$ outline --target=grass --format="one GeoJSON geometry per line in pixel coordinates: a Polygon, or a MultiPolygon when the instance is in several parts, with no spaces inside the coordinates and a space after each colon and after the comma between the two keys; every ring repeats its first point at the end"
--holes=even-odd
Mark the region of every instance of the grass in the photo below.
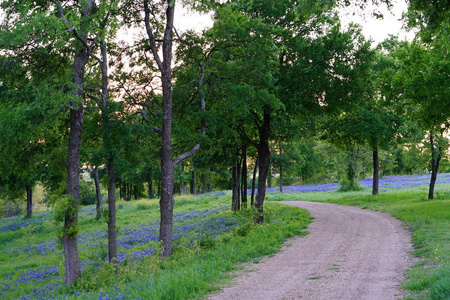
{"type": "Polygon", "coordinates": [[[11,299],[73,299],[186,299],[200,298],[218,288],[218,283],[229,278],[242,263],[259,261],[263,256],[272,254],[278,251],[286,239],[295,235],[304,235],[303,230],[311,220],[308,211],[274,203],[266,204],[266,224],[253,225],[255,215],[253,209],[233,214],[226,206],[231,197],[210,195],[197,197],[187,196],[176,198],[174,256],[161,260],[158,255],[159,245],[156,240],[142,241],[142,236],[152,236],[159,216],[159,206],[156,200],[143,200],[117,203],[117,222],[119,229],[119,251],[124,257],[118,269],[118,276],[114,276],[114,270],[105,260],[106,252],[104,231],[106,227],[105,221],[96,221],[94,207],[84,207],[79,218],[81,233],[79,240],[80,258],[83,262],[83,277],[71,287],[66,287],[62,284],[64,272],[62,250],[55,246],[58,227],[52,221],[52,216],[49,212],[37,214],[31,219],[13,218],[0,220],[0,298],[11,299]],[[153,255],[147,255],[150,250],[153,255]],[[140,232],[145,229],[144,235],[140,232]]]}
{"type": "Polygon", "coordinates": [[[288,201],[292,200],[325,202],[357,206],[362,208],[386,212],[405,223],[412,233],[412,240],[415,250],[413,255],[420,259],[406,274],[406,279],[402,286],[411,294],[406,299],[450,299],[450,192],[450,184],[438,184],[435,200],[427,200],[427,187],[423,186],[399,191],[391,190],[375,196],[370,195],[369,190],[355,192],[341,193],[333,191],[329,192],[320,192],[281,194],[274,193],[269,195],[268,199],[274,201],[288,201]]]}
{"type": "MultiPolygon", "coordinates": [[[[436,200],[427,200],[427,186],[421,186],[399,190],[389,190],[377,196],[370,195],[370,190],[343,193],[334,191],[322,192],[297,192],[284,194],[268,193],[266,208],[266,223],[262,225],[253,225],[254,212],[250,210],[233,214],[227,207],[230,201],[230,195],[221,196],[213,195],[193,197],[185,196],[176,198],[175,214],[178,221],[176,227],[180,236],[174,242],[174,256],[160,261],[159,255],[143,255],[136,259],[125,258],[120,265],[118,276],[114,276],[114,271],[104,260],[106,254],[105,239],[101,234],[106,228],[105,221],[96,221],[94,207],[85,207],[80,214],[80,227],[85,247],[80,247],[80,260],[96,262],[84,267],[83,278],[70,288],[63,286],[63,265],[61,249],[55,247],[58,227],[52,221],[51,212],[37,213],[32,219],[12,218],[0,219],[0,298],[11,299],[54,299],[197,299],[218,289],[218,283],[226,281],[247,262],[257,263],[266,255],[271,255],[279,250],[286,239],[292,236],[305,234],[303,230],[311,220],[307,211],[275,203],[282,200],[318,201],[358,206],[362,208],[387,212],[402,221],[411,230],[417,263],[407,272],[403,287],[411,293],[408,299],[450,299],[450,192],[450,184],[437,184],[436,200]],[[10,226],[11,230],[1,230],[10,226]]],[[[117,222],[120,236],[130,238],[118,249],[123,255],[140,254],[152,248],[153,253],[159,253],[158,243],[153,240],[143,242],[133,237],[144,221],[150,229],[159,218],[158,201],[140,200],[128,202],[119,202],[117,206],[117,222]]],[[[314,275],[311,280],[320,278],[314,275]]],[[[145,233],[152,234],[151,230],[145,233]]]]}

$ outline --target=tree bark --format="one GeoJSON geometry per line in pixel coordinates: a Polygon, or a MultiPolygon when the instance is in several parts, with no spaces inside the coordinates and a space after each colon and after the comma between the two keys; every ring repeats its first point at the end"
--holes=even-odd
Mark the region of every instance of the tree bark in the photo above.
{"type": "Polygon", "coordinates": [[[202,173],[201,176],[201,181],[202,185],[201,192],[203,194],[205,194],[207,190],[206,177],[204,173],[202,173]]]}
{"type": "Polygon", "coordinates": [[[283,191],[283,171],[281,163],[280,164],[280,171],[279,186],[279,192],[282,193],[283,191]]]}
{"type": "Polygon", "coordinates": [[[355,154],[355,150],[349,150],[349,162],[347,170],[347,179],[353,183],[356,179],[355,154]]]}
{"type": "Polygon", "coordinates": [[[430,141],[431,153],[432,157],[430,162],[431,166],[431,181],[430,179],[428,198],[430,200],[434,198],[434,190],[438,172],[439,165],[441,158],[441,147],[436,148],[436,146],[434,140],[434,136],[430,134],[430,141]]]}
{"type": "MultiPolygon", "coordinates": [[[[182,195],[186,195],[187,193],[187,184],[185,178],[183,175],[183,180],[181,184],[181,193],[182,195]]],[[[183,161],[181,164],[181,169],[184,176],[185,174],[186,174],[185,169],[185,165],[183,161]]]]}
{"type": "Polygon", "coordinates": [[[191,193],[194,195],[198,194],[197,193],[197,174],[195,170],[193,172],[192,186],[191,189],[191,193]]]}
{"type": "Polygon", "coordinates": [[[153,199],[153,187],[151,178],[148,178],[147,182],[148,190],[148,197],[149,199],[153,199]]]}
{"type": "Polygon", "coordinates": [[[270,150],[269,146],[270,126],[270,113],[265,111],[264,113],[262,125],[258,127],[259,133],[258,156],[259,165],[258,166],[259,173],[258,182],[258,189],[256,197],[256,201],[255,206],[259,214],[256,220],[257,223],[261,223],[264,222],[264,210],[263,208],[266,191],[266,183],[269,171],[270,163],[270,150]]]}
{"type": "MultiPolygon", "coordinates": [[[[172,243],[173,209],[174,203],[173,192],[173,177],[176,164],[193,155],[199,150],[200,144],[196,145],[189,151],[172,160],[172,85],[172,69],[171,69],[173,50],[173,31],[175,4],[175,0],[167,0],[165,24],[162,46],[162,60],[157,45],[157,41],[150,21],[152,14],[148,0],[144,0],[144,9],[145,17],[144,21],[151,51],[161,74],[162,94],[162,128],[157,130],[161,137],[161,146],[159,151],[161,166],[161,185],[160,208],[160,215],[161,219],[160,226],[160,239],[163,250],[161,254],[162,257],[167,257],[172,255],[172,243]]],[[[202,109],[204,106],[204,99],[202,99],[202,109]]],[[[202,123],[202,132],[204,135],[204,129],[202,123]]]]}
{"type": "MultiPolygon", "coordinates": [[[[83,103],[74,104],[74,108],[70,110],[70,124],[69,139],[67,161],[67,193],[71,199],[66,210],[64,224],[62,242],[64,250],[65,266],[65,283],[68,285],[81,276],[81,272],[80,265],[76,233],[78,224],[77,221],[78,207],[80,195],[79,174],[80,153],[82,136],[83,122],[83,103]]],[[[75,94],[81,102],[83,98],[84,70],[88,60],[88,55],[87,51],[84,47],[76,53],[73,65],[73,81],[77,89],[75,94]]]]}
{"type": "Polygon", "coordinates": [[[235,211],[239,211],[240,209],[240,160],[238,160],[234,165],[232,169],[232,210],[235,211]]]}
{"type": "Polygon", "coordinates": [[[252,183],[251,200],[251,207],[255,206],[254,205],[255,192],[256,178],[257,170],[259,161],[257,156],[255,163],[254,169],[253,170],[252,183]]]}
{"type": "Polygon", "coordinates": [[[100,188],[99,179],[98,169],[96,166],[92,171],[95,185],[96,193],[96,219],[99,220],[101,219],[101,192],[100,188]]]}
{"type": "Polygon", "coordinates": [[[378,195],[379,191],[379,164],[378,149],[376,146],[373,150],[373,184],[372,195],[378,195]]]}
{"type": "Polygon", "coordinates": [[[115,185],[115,181],[114,160],[111,156],[108,160],[107,165],[109,181],[108,186],[108,209],[109,213],[108,220],[108,246],[109,262],[117,265],[117,244],[116,239],[117,235],[116,224],[116,208],[115,185]]]}
{"type": "Polygon", "coordinates": [[[78,250],[76,233],[77,225],[77,213],[80,195],[79,176],[79,159],[83,121],[83,108],[80,104],[78,109],[72,109],[70,112],[70,127],[68,152],[67,163],[67,193],[71,198],[67,206],[65,216],[62,242],[64,250],[65,266],[66,273],[65,276],[65,283],[68,285],[72,283],[75,279],[79,278],[81,274],[78,250]]]}
{"type": "Polygon", "coordinates": [[[241,196],[242,206],[244,209],[248,207],[247,202],[248,202],[247,191],[247,147],[243,146],[242,157],[242,166],[241,185],[241,196]]]}
{"type": "Polygon", "coordinates": [[[209,193],[212,192],[212,180],[211,176],[212,177],[210,172],[209,171],[208,182],[208,188],[207,190],[209,193]]]}
{"type": "Polygon", "coordinates": [[[33,200],[32,202],[33,196],[33,191],[31,186],[26,186],[27,203],[26,216],[27,218],[31,218],[32,216],[32,212],[33,200]]]}
{"type": "MultiPolygon", "coordinates": [[[[89,26],[88,23],[82,21],[79,28],[75,28],[74,32],[78,40],[78,49],[75,50],[73,64],[73,76],[72,81],[75,87],[73,94],[77,100],[75,103],[70,103],[70,122],[68,150],[66,163],[67,181],[66,193],[70,197],[66,208],[63,228],[62,243],[64,249],[65,269],[65,284],[69,285],[75,280],[81,276],[81,272],[79,258],[77,240],[78,220],[78,207],[80,195],[79,176],[79,170],[81,141],[83,125],[83,92],[85,67],[89,58],[88,50],[85,46],[88,39],[82,29],[89,26]],[[81,29],[80,35],[76,30],[81,29]]],[[[82,10],[80,20],[93,14],[95,10],[95,0],[89,0],[82,4],[82,10]]],[[[72,30],[72,26],[64,14],[64,9],[60,1],[53,0],[57,7],[60,19],[72,30]]]]}

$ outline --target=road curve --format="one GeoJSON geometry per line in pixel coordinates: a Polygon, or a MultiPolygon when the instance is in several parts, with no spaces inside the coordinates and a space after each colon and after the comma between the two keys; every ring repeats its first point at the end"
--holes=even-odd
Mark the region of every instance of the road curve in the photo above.
{"type": "Polygon", "coordinates": [[[260,263],[251,267],[252,272],[247,272],[233,280],[232,284],[216,294],[211,295],[206,299],[215,300],[271,300],[294,299],[329,300],[333,299],[380,300],[400,299],[403,295],[399,285],[403,278],[403,273],[410,264],[408,252],[412,250],[410,242],[411,237],[399,221],[387,214],[353,207],[324,203],[294,201],[282,203],[307,209],[315,219],[308,229],[309,235],[290,239],[282,251],[260,263]]]}

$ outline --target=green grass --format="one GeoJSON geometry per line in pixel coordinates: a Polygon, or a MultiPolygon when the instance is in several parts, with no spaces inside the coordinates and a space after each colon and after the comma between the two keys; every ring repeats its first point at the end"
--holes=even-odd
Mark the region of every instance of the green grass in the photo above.
{"type": "MultiPolygon", "coordinates": [[[[450,185],[438,185],[436,199],[431,201],[426,199],[426,186],[405,190],[384,192],[377,196],[372,196],[368,190],[344,193],[338,192],[321,192],[278,194],[269,194],[267,198],[266,211],[266,223],[262,225],[253,225],[254,212],[250,210],[234,213],[228,210],[220,212],[218,216],[228,215],[239,220],[240,227],[228,233],[219,235],[215,238],[208,237],[198,240],[190,247],[184,247],[185,240],[175,241],[173,257],[161,260],[157,254],[136,262],[130,262],[120,266],[118,276],[114,276],[114,270],[106,263],[102,263],[99,267],[87,269],[80,280],[72,287],[59,289],[57,296],[64,299],[97,299],[107,296],[112,299],[126,295],[126,299],[198,299],[218,289],[219,283],[229,280],[235,271],[241,269],[243,264],[248,262],[257,263],[266,255],[271,255],[279,250],[286,239],[293,236],[306,234],[303,230],[310,221],[310,216],[306,211],[276,203],[276,201],[290,201],[294,200],[326,202],[358,206],[362,208],[387,212],[402,221],[411,229],[417,262],[406,274],[406,279],[402,286],[410,293],[409,299],[450,299],[450,192],[450,185]]],[[[14,256],[10,249],[23,247],[56,238],[57,227],[50,219],[15,230],[0,233],[0,276],[6,273],[20,272],[41,266],[58,265],[61,269],[59,282],[63,281],[62,256],[61,250],[53,255],[35,255],[30,259],[24,252],[14,256]]],[[[127,227],[159,219],[159,208],[157,200],[140,200],[128,202],[119,202],[117,206],[117,224],[119,231],[127,227]]],[[[230,204],[230,195],[220,196],[209,195],[196,197],[186,196],[176,198],[175,213],[193,210],[215,209],[230,204]]],[[[81,232],[93,232],[107,228],[105,222],[95,220],[95,214],[82,213],[79,217],[81,232]]],[[[85,259],[90,257],[92,250],[80,250],[80,258],[85,259]]],[[[2,221],[1,226],[7,226],[19,221],[2,221]]],[[[32,218],[39,218],[39,214],[32,218]]],[[[20,296],[19,292],[13,295],[20,296]]]]}
{"type": "MultiPolygon", "coordinates": [[[[56,291],[50,291],[60,299],[97,299],[108,296],[111,300],[126,294],[126,299],[192,299],[199,298],[218,289],[219,283],[231,277],[234,271],[242,268],[242,263],[259,261],[263,257],[277,252],[287,238],[297,235],[306,235],[304,231],[311,218],[307,211],[275,203],[267,203],[265,215],[267,222],[260,225],[252,224],[256,213],[252,210],[234,213],[229,210],[224,210],[210,217],[228,216],[237,220],[240,226],[227,233],[197,240],[189,247],[185,247],[186,239],[176,240],[174,244],[174,256],[161,260],[158,255],[149,256],[137,262],[128,262],[118,267],[118,276],[106,261],[85,270],[81,279],[70,287],[63,287],[56,291]]],[[[60,286],[63,279],[62,256],[61,250],[45,255],[34,255],[30,257],[25,253],[13,254],[11,250],[55,238],[57,234],[57,227],[49,220],[32,224],[15,230],[0,233],[0,293],[3,281],[16,284],[14,280],[2,278],[3,274],[18,274],[42,266],[59,266],[60,286]]],[[[141,200],[128,202],[119,202],[117,206],[117,222],[119,230],[145,222],[157,221],[159,217],[159,208],[157,200],[141,200]]],[[[188,196],[176,198],[175,213],[194,210],[201,211],[225,206],[231,202],[230,195],[220,197],[211,195],[194,197],[188,196]]],[[[106,228],[105,222],[95,220],[95,213],[80,213],[79,222],[82,233],[99,231],[106,228]]],[[[44,289],[44,283],[30,281],[16,286],[16,291],[9,290],[0,296],[14,298],[31,292],[33,288],[44,289]]],[[[106,249],[80,249],[81,260],[89,259],[96,252],[106,249]]],[[[1,226],[6,226],[23,220],[2,221],[1,226]]],[[[37,296],[28,299],[42,299],[37,296]]],[[[40,217],[38,213],[33,219],[40,217]]]]}
{"type": "Polygon", "coordinates": [[[402,286],[411,294],[407,299],[450,299],[450,199],[450,184],[442,184],[437,187],[438,192],[434,200],[427,200],[427,187],[421,187],[399,191],[387,191],[373,197],[368,190],[348,193],[332,192],[319,192],[284,194],[272,194],[267,198],[273,201],[315,201],[357,206],[362,208],[386,212],[405,223],[412,233],[412,240],[415,250],[413,255],[421,259],[406,274],[406,279],[402,286]]]}

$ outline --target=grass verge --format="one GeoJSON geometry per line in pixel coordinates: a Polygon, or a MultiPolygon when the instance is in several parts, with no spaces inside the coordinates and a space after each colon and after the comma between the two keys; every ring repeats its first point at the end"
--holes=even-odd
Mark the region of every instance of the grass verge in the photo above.
{"type": "Polygon", "coordinates": [[[79,242],[81,260],[96,263],[84,265],[83,277],[70,287],[63,287],[62,249],[54,247],[57,228],[51,221],[51,215],[46,214],[38,215],[28,220],[14,218],[1,220],[0,244],[0,298],[5,297],[9,299],[35,299],[192,299],[199,298],[218,289],[218,284],[229,277],[245,262],[256,262],[264,256],[277,252],[288,237],[307,234],[303,231],[311,221],[308,211],[275,203],[268,203],[265,208],[266,224],[253,225],[255,214],[253,209],[235,213],[223,208],[229,201],[229,196],[180,197],[176,199],[175,219],[179,220],[174,231],[183,236],[174,240],[174,256],[161,260],[158,254],[158,243],[152,241],[140,244],[140,229],[144,227],[151,234],[155,223],[159,216],[159,208],[156,201],[143,200],[128,202],[121,202],[117,205],[119,234],[128,244],[120,244],[119,252],[126,254],[144,251],[150,247],[157,253],[144,256],[139,260],[126,259],[119,265],[118,276],[114,275],[115,270],[105,261],[105,222],[95,220],[94,207],[85,207],[80,215],[80,226],[83,237],[79,242]]]}
{"type": "Polygon", "coordinates": [[[365,191],[345,193],[334,192],[279,194],[275,193],[268,196],[268,200],[277,201],[287,201],[292,200],[325,202],[357,206],[362,208],[387,212],[396,218],[404,222],[411,229],[413,245],[415,249],[413,255],[421,259],[405,274],[406,279],[402,286],[411,294],[406,299],[426,299],[439,300],[450,299],[450,193],[446,192],[450,186],[448,184],[439,186],[439,191],[434,200],[427,200],[426,187],[397,191],[387,191],[376,196],[368,195],[369,191],[365,191]]]}

